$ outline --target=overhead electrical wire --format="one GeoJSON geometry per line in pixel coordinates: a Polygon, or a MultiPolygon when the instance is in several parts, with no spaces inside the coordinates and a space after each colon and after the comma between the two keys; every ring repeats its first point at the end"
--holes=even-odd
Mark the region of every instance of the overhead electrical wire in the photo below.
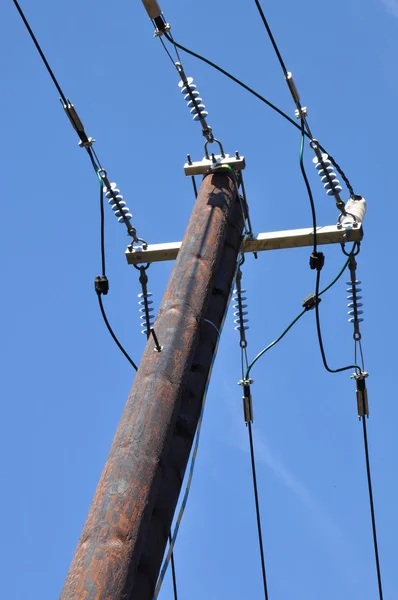
{"type": "MultiPolygon", "coordinates": [[[[137,370],[137,366],[123,347],[114,332],[110,324],[106,314],[102,299],[102,294],[107,294],[109,287],[106,275],[104,232],[104,214],[103,191],[104,180],[101,177],[100,173],[106,174],[101,165],[101,163],[96,152],[92,146],[88,144],[83,144],[88,154],[91,163],[100,181],[100,191],[101,237],[101,255],[102,277],[96,278],[95,287],[97,293],[101,315],[108,330],[115,343],[134,369],[137,370]]],[[[66,97],[42,49],[30,25],[17,0],[12,0],[41,58],[61,98],[64,108],[71,104],[66,97]]],[[[79,135],[76,125],[72,123],[75,129],[79,135]]]]}
{"type": "Polygon", "coordinates": [[[105,240],[105,229],[104,206],[103,186],[101,178],[99,176],[100,190],[100,238],[102,275],[100,285],[97,285],[98,278],[96,278],[96,283],[95,287],[97,294],[100,309],[103,320],[112,338],[119,349],[134,369],[137,371],[138,367],[124,348],[115,334],[108,320],[103,304],[102,297],[102,293],[107,294],[108,288],[108,281],[106,275],[106,263],[105,240]],[[101,285],[105,283],[106,292],[101,292],[101,285]]]}
{"type": "MultiPolygon", "coordinates": [[[[366,420],[367,415],[363,414],[361,417],[363,428],[363,433],[366,467],[368,488],[371,516],[373,540],[379,595],[380,600],[383,600],[383,596],[381,574],[378,547],[376,524],[371,476],[369,450],[368,446],[366,420]]],[[[324,348],[321,330],[318,299],[320,295],[319,289],[320,283],[321,268],[317,268],[315,296],[315,308],[317,335],[323,363],[326,370],[331,373],[336,373],[348,370],[355,369],[358,376],[362,377],[366,375],[363,356],[360,333],[357,337],[354,333],[355,347],[354,358],[356,363],[357,352],[356,351],[357,342],[359,342],[359,346],[362,364],[362,368],[355,364],[346,367],[335,369],[330,368],[327,361],[324,348]]],[[[287,79],[288,73],[282,57],[266,18],[263,11],[259,0],[254,0],[262,20],[286,78],[287,79]]],[[[350,254],[345,266],[349,265],[351,257],[355,255],[355,249],[359,250],[359,244],[354,246],[350,254]]],[[[303,139],[303,117],[301,120],[302,136],[303,139]]],[[[347,185],[347,180],[338,169],[344,181],[347,185]]],[[[352,197],[354,197],[353,190],[348,187],[352,197]]],[[[301,152],[300,164],[302,167],[302,154],[301,152]]],[[[331,161],[337,169],[337,166],[332,159],[331,161]]],[[[305,173],[302,168],[303,175],[306,180],[305,173]]],[[[299,110],[302,107],[298,106],[299,110]]],[[[301,314],[297,319],[301,317],[301,314]]]]}
{"type": "MultiPolygon", "coordinates": [[[[169,42],[182,51],[205,63],[219,72],[237,84],[276,112],[297,129],[301,130],[301,126],[295,120],[290,117],[282,110],[259,93],[226,70],[221,67],[212,61],[188,48],[179,43],[170,37],[169,33],[165,32],[164,35],[169,42]]],[[[326,151],[324,147],[319,143],[319,149],[323,152],[328,154],[330,160],[341,176],[351,196],[355,195],[354,190],[348,178],[340,166],[330,153],[326,151]]],[[[305,133],[306,137],[310,139],[310,137],[306,131],[305,133]]]]}
{"type": "Polygon", "coordinates": [[[383,600],[383,594],[381,574],[379,555],[377,534],[375,512],[373,496],[373,492],[371,476],[369,451],[367,435],[366,416],[362,417],[363,434],[365,455],[367,478],[369,499],[371,515],[372,529],[373,541],[375,558],[379,595],[379,599],[383,600]]]}
{"type": "Polygon", "coordinates": [[[317,222],[315,205],[314,201],[311,187],[307,176],[306,171],[304,164],[304,152],[305,130],[305,126],[304,119],[301,119],[301,139],[299,160],[301,172],[304,180],[308,195],[310,204],[311,210],[313,229],[313,252],[317,254],[317,222]]]}
{"type": "MultiPolygon", "coordinates": [[[[241,254],[235,278],[236,289],[234,291],[234,307],[236,311],[234,314],[236,327],[234,328],[240,333],[241,366],[242,366],[241,379],[239,384],[243,386],[244,394],[243,398],[244,406],[244,415],[245,423],[248,429],[249,446],[255,507],[257,528],[264,596],[265,600],[269,599],[262,530],[260,508],[260,504],[257,480],[255,454],[252,429],[253,416],[251,390],[251,385],[252,381],[245,377],[245,370],[248,371],[247,345],[246,332],[247,326],[246,311],[247,305],[245,304],[246,298],[244,295],[246,291],[242,287],[242,272],[241,267],[245,260],[244,253],[241,254]]],[[[248,235],[247,232],[242,241],[242,248],[248,235]]]]}
{"type": "MultiPolygon", "coordinates": [[[[249,378],[251,370],[258,360],[267,352],[282,340],[285,336],[290,330],[301,318],[309,309],[303,309],[292,321],[280,335],[260,352],[256,356],[249,365],[246,371],[245,375],[245,379],[249,378]]],[[[319,297],[326,293],[330,289],[334,286],[341,277],[348,266],[349,262],[349,258],[348,258],[339,272],[329,285],[326,286],[323,290],[319,292],[319,297]]]]}

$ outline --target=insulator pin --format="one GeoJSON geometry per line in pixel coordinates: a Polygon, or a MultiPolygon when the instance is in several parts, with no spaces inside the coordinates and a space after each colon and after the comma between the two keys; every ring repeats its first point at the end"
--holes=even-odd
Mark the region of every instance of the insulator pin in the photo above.
{"type": "Polygon", "coordinates": [[[339,194],[342,190],[338,179],[334,171],[334,168],[327,154],[322,152],[322,160],[317,156],[314,157],[313,161],[326,191],[327,195],[331,196],[335,196],[339,194]]]}

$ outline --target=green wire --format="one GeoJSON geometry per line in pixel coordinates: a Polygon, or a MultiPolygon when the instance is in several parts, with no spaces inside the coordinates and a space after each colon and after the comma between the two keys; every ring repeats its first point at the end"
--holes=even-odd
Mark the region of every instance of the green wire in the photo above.
{"type": "MultiPolygon", "coordinates": [[[[282,333],[281,335],[272,342],[257,355],[254,359],[249,365],[246,372],[245,379],[248,380],[250,372],[255,363],[269,350],[282,340],[283,338],[295,324],[308,310],[304,309],[305,310],[301,311],[282,333]]],[[[348,265],[350,259],[348,258],[343,267],[333,281],[319,293],[319,297],[320,296],[330,289],[340,278],[344,272],[348,265]]]]}

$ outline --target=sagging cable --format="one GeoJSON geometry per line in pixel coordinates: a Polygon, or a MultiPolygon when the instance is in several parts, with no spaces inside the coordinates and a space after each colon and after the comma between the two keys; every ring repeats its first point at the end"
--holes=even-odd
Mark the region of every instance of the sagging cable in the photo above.
{"type": "Polygon", "coordinates": [[[251,389],[251,385],[255,381],[244,376],[245,372],[248,368],[246,331],[248,330],[247,307],[245,303],[247,299],[244,295],[247,291],[242,288],[242,274],[241,267],[245,261],[243,253],[239,262],[235,280],[236,284],[236,288],[233,293],[234,309],[235,309],[234,316],[235,330],[239,331],[240,337],[240,341],[242,369],[242,378],[238,383],[243,389],[243,404],[244,420],[248,430],[252,472],[253,485],[259,547],[263,584],[264,596],[265,600],[268,600],[268,590],[265,563],[259,501],[255,461],[255,455],[252,431],[253,415],[253,409],[251,389]]]}

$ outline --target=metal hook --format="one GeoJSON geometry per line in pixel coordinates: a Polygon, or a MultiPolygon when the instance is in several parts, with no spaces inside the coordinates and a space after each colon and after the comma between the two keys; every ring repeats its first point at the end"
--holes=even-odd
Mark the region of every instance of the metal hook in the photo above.
{"type": "Polygon", "coordinates": [[[207,147],[209,143],[213,143],[214,142],[218,144],[220,149],[220,153],[222,158],[225,158],[225,155],[224,150],[222,144],[218,139],[213,137],[214,138],[208,139],[205,143],[204,147],[205,153],[205,157],[208,159],[210,159],[209,153],[207,147]]]}

